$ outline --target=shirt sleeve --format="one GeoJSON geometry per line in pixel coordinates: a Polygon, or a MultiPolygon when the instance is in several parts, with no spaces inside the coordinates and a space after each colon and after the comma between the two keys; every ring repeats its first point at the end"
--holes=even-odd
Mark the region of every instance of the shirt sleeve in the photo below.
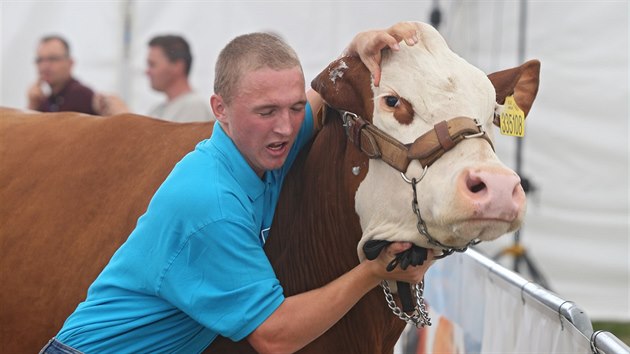
{"type": "Polygon", "coordinates": [[[173,121],[186,122],[208,121],[215,120],[210,108],[209,104],[201,100],[190,100],[186,105],[182,105],[182,108],[180,112],[178,112],[178,117],[174,117],[173,121]]]}
{"type": "Polygon", "coordinates": [[[159,290],[160,295],[204,326],[221,335],[236,341],[241,340],[252,332],[278,308],[284,299],[283,291],[254,229],[253,223],[240,215],[248,215],[244,210],[240,213],[233,213],[228,217],[209,223],[189,237],[172,259],[164,273],[159,290]]]}

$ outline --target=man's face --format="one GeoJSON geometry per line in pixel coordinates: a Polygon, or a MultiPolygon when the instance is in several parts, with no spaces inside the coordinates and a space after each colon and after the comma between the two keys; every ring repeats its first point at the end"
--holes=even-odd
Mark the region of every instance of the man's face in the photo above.
{"type": "Polygon", "coordinates": [[[178,68],[177,62],[171,63],[161,47],[155,46],[150,46],[147,59],[147,66],[146,73],[150,81],[151,86],[155,91],[163,92],[174,82],[177,74],[178,68]]]}
{"type": "Polygon", "coordinates": [[[213,106],[218,119],[241,153],[258,175],[262,176],[265,171],[279,168],[283,165],[294,142],[304,118],[306,101],[304,74],[298,66],[290,69],[276,70],[265,68],[245,73],[241,78],[235,94],[228,106],[219,95],[213,96],[213,106]]]}
{"type": "Polygon", "coordinates": [[[54,39],[40,43],[37,49],[36,64],[40,79],[46,82],[53,87],[62,85],[70,79],[71,75],[71,71],[73,63],[61,41],[54,39]]]}

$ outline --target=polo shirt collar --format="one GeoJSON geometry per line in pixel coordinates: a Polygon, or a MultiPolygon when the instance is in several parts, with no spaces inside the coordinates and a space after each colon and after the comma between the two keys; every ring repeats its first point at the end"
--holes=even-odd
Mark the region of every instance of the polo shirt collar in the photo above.
{"type": "Polygon", "coordinates": [[[216,148],[225,158],[226,163],[233,177],[237,182],[245,191],[251,200],[255,200],[261,196],[265,191],[265,186],[272,175],[267,170],[263,176],[264,180],[260,178],[251,167],[232,140],[223,129],[218,120],[214,125],[213,132],[210,140],[216,148]]]}

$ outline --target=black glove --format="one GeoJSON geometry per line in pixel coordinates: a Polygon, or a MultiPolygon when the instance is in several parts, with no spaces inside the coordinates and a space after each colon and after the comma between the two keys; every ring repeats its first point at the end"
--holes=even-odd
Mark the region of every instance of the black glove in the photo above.
{"type": "MultiPolygon", "coordinates": [[[[425,248],[414,245],[412,247],[396,254],[394,259],[387,266],[387,271],[391,271],[398,265],[400,265],[401,269],[406,270],[409,265],[417,266],[418,265],[422,265],[427,258],[428,250],[425,248]]],[[[371,240],[364,243],[363,250],[368,260],[373,260],[378,257],[378,256],[382,250],[392,243],[391,241],[377,240],[371,240]]]]}
{"type": "MultiPolygon", "coordinates": [[[[401,269],[406,270],[409,265],[417,266],[418,265],[422,265],[427,258],[428,250],[424,248],[414,245],[408,249],[396,254],[394,259],[387,265],[386,270],[390,273],[396,266],[400,265],[401,269]]],[[[413,312],[415,307],[413,303],[413,296],[411,292],[410,283],[397,281],[398,292],[402,306],[403,311],[407,313],[413,312]]],[[[364,243],[363,250],[367,259],[372,260],[376,259],[382,250],[393,242],[389,241],[381,240],[371,240],[364,243]]]]}

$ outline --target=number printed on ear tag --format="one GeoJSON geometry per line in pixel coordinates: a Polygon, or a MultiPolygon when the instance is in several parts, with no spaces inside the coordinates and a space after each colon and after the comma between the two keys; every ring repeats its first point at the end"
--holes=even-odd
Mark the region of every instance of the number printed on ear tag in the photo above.
{"type": "Polygon", "coordinates": [[[523,137],[524,135],[525,121],[525,117],[524,113],[518,106],[512,94],[511,96],[505,98],[503,110],[500,115],[500,130],[501,134],[510,136],[523,137]]]}

